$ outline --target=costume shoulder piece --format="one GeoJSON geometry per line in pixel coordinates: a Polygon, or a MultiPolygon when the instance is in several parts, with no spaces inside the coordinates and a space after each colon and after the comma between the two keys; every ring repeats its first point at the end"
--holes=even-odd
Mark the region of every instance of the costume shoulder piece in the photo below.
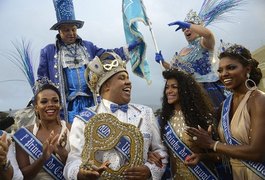
{"type": "Polygon", "coordinates": [[[86,123],[88,123],[88,121],[97,113],[95,112],[96,106],[89,108],[82,109],[84,110],[78,115],[75,116],[77,117],[86,123]]]}

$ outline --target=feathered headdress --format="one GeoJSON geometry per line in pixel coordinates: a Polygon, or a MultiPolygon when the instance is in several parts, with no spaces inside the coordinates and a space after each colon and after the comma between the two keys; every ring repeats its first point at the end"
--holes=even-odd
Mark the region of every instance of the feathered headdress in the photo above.
{"type": "Polygon", "coordinates": [[[246,3],[246,0],[204,0],[204,1],[201,7],[198,16],[197,13],[195,11],[191,10],[187,15],[184,21],[188,22],[192,22],[196,24],[201,24],[205,26],[207,26],[218,21],[225,20],[227,21],[227,17],[226,19],[223,15],[227,13],[229,13],[237,9],[238,9],[239,5],[242,5],[246,3]]]}

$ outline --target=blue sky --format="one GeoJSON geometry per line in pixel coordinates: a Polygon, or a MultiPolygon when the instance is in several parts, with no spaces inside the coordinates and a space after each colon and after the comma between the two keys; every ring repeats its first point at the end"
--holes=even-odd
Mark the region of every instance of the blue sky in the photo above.
{"type": "MultiPolygon", "coordinates": [[[[57,31],[48,30],[52,25],[57,22],[52,0],[0,0],[0,19],[1,25],[0,32],[1,36],[0,49],[0,60],[1,64],[0,79],[0,110],[24,108],[33,95],[29,86],[20,70],[9,61],[7,59],[5,54],[15,50],[11,42],[19,42],[22,38],[31,42],[32,56],[34,60],[35,70],[37,69],[40,49],[46,45],[54,42],[57,31]],[[19,81],[1,82],[5,80],[16,80],[16,78],[23,81],[19,81]]],[[[99,47],[108,48],[118,47],[126,45],[123,29],[121,9],[121,0],[98,0],[94,1],[84,0],[74,0],[75,12],[76,19],[85,21],[84,27],[77,32],[83,39],[91,41],[99,47]]],[[[219,39],[225,39],[223,41],[241,44],[253,51],[265,44],[265,0],[252,0],[242,7],[243,11],[237,11],[227,17],[230,22],[220,22],[208,27],[214,32],[217,44],[219,47],[219,39]]],[[[171,59],[174,53],[179,50],[187,44],[181,31],[175,32],[175,27],[168,27],[167,23],[177,20],[183,20],[190,9],[199,11],[202,1],[186,0],[144,0],[147,13],[151,21],[158,47],[162,50],[163,55],[165,59],[171,59]]],[[[145,38],[147,45],[147,58],[150,65],[152,84],[148,86],[145,80],[138,77],[131,73],[130,75],[133,85],[132,102],[149,105],[155,105],[159,106],[164,82],[161,75],[161,68],[154,60],[155,49],[153,43],[148,27],[141,25],[140,28],[145,38]]]]}

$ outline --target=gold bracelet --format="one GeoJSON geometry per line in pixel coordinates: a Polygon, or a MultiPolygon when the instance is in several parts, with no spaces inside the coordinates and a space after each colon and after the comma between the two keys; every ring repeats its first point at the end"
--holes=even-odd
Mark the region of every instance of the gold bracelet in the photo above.
{"type": "Polygon", "coordinates": [[[220,143],[220,141],[216,141],[213,147],[213,151],[216,152],[218,143],[220,143]]]}

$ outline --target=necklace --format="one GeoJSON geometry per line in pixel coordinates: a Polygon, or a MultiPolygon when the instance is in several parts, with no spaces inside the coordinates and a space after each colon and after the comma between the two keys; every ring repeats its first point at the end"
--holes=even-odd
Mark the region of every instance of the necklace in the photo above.
{"type": "Polygon", "coordinates": [[[77,49],[77,45],[75,42],[74,44],[66,45],[65,46],[66,49],[69,54],[67,54],[67,56],[74,59],[73,62],[75,65],[79,64],[81,61],[82,60],[77,58],[78,56],[77,49]]]}

